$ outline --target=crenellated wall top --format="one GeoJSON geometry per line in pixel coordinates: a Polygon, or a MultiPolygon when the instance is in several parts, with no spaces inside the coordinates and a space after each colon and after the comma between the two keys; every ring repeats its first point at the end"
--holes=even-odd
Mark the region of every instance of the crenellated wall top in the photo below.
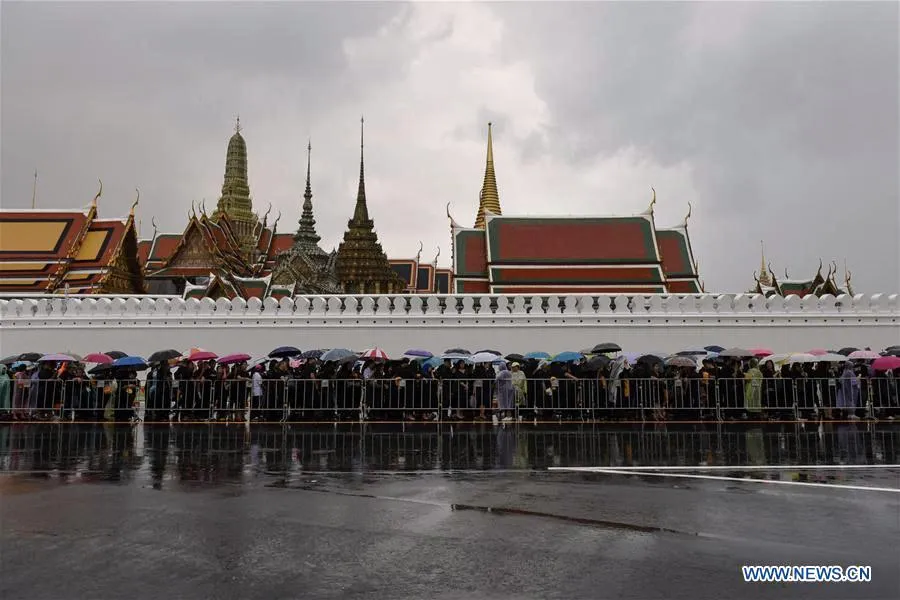
{"type": "Polygon", "coordinates": [[[660,318],[726,315],[737,317],[783,316],[790,317],[833,315],[837,316],[900,317],[900,294],[786,297],[739,294],[720,295],[690,295],[652,296],[596,295],[533,296],[469,295],[300,296],[280,299],[183,299],[179,297],[139,296],[0,298],[0,317],[5,321],[64,318],[165,319],[184,317],[221,318],[238,317],[326,319],[367,318],[480,318],[505,319],[542,316],[548,319],[570,316],[622,318],[626,316],[660,318]]]}

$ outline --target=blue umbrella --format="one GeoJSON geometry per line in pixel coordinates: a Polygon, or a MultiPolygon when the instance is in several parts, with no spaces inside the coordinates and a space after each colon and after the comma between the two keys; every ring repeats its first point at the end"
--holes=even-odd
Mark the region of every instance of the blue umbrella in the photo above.
{"type": "Polygon", "coordinates": [[[353,351],[346,349],[339,348],[337,349],[333,349],[326,352],[319,357],[321,360],[326,362],[331,361],[338,361],[347,357],[357,355],[353,351]]]}
{"type": "Polygon", "coordinates": [[[429,358],[422,363],[422,369],[429,370],[437,367],[442,364],[442,359],[439,357],[434,356],[434,357],[429,358]]]}
{"type": "Polygon", "coordinates": [[[569,352],[563,352],[553,357],[553,362],[575,362],[583,359],[584,357],[581,353],[568,351],[569,352]]]}
{"type": "Polygon", "coordinates": [[[404,354],[405,356],[420,357],[428,359],[434,357],[433,353],[426,350],[416,349],[408,349],[404,354]]]}
{"type": "Polygon", "coordinates": [[[711,346],[706,346],[704,349],[710,352],[716,353],[720,353],[724,351],[725,349],[724,347],[716,345],[709,345],[711,346]]]}
{"type": "Polygon", "coordinates": [[[526,359],[548,359],[552,356],[549,353],[540,351],[536,351],[534,352],[530,352],[524,355],[526,359]]]}
{"type": "Polygon", "coordinates": [[[270,352],[268,356],[271,358],[280,358],[291,357],[296,356],[302,354],[301,350],[295,347],[289,346],[282,346],[284,347],[279,347],[270,352]]]}
{"type": "Polygon", "coordinates": [[[146,370],[148,366],[142,357],[135,356],[127,356],[115,360],[112,364],[112,367],[120,368],[130,368],[138,370],[146,370]]]}

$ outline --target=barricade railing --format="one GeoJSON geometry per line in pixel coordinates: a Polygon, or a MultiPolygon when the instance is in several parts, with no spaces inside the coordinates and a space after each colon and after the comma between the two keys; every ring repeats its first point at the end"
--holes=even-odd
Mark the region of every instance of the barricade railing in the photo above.
{"type": "Polygon", "coordinates": [[[786,420],[809,419],[900,417],[900,382],[894,377],[710,378],[697,377],[675,378],[528,378],[501,386],[494,377],[438,379],[418,377],[328,379],[268,378],[255,383],[250,379],[159,379],[135,380],[53,379],[33,381],[15,397],[11,411],[13,415],[63,419],[125,421],[137,418],[148,422],[206,420],[285,422],[289,421],[401,421],[500,420],[530,421],[597,420],[682,421],[751,419],[757,417],[786,420]]]}

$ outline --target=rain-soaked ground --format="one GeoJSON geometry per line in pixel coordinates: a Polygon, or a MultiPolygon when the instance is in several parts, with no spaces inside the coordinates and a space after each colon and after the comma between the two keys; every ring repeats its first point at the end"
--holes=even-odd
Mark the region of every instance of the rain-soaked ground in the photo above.
{"type": "Polygon", "coordinates": [[[852,424],[814,425],[606,428],[595,426],[560,428],[465,426],[295,428],[226,426],[0,425],[0,598],[58,599],[259,598],[733,598],[900,598],[900,467],[900,427],[852,424]],[[800,584],[745,584],[741,565],[792,565],[872,565],[872,583],[800,584]],[[602,473],[557,471],[556,467],[601,467],[618,471],[602,473]]]}

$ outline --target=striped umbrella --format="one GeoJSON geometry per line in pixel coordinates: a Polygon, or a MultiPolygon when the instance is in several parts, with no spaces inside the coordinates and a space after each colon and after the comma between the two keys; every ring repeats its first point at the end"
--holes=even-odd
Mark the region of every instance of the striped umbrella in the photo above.
{"type": "Polygon", "coordinates": [[[385,351],[377,347],[366,350],[362,355],[362,358],[366,359],[383,360],[388,360],[389,358],[385,351]]]}

